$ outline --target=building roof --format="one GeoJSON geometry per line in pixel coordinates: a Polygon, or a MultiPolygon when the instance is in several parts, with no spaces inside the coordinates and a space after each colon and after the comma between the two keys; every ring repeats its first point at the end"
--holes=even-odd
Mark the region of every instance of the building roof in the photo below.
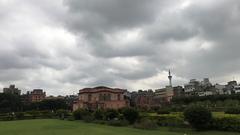
{"type": "Polygon", "coordinates": [[[123,89],[117,88],[111,88],[103,86],[97,86],[99,87],[90,88],[86,88],[79,90],[79,94],[88,93],[94,93],[103,92],[118,93],[123,93],[127,90],[123,89]]]}

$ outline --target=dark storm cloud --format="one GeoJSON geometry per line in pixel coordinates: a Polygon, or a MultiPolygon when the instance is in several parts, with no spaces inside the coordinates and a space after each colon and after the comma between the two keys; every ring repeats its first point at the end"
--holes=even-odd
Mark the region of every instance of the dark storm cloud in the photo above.
{"type": "Polygon", "coordinates": [[[239,65],[240,59],[239,52],[240,48],[239,44],[240,26],[240,2],[237,0],[198,0],[194,1],[186,0],[97,0],[52,0],[50,3],[48,0],[36,1],[27,0],[23,1],[14,0],[10,1],[4,0],[0,2],[0,72],[1,86],[5,86],[11,83],[15,83],[24,89],[28,89],[38,87],[49,89],[48,93],[56,95],[61,94],[69,94],[83,87],[92,87],[98,85],[102,85],[122,87],[132,90],[164,87],[167,83],[167,71],[169,68],[173,70],[175,84],[181,84],[192,78],[198,78],[209,77],[215,81],[225,82],[234,75],[240,75],[239,65]]]}
{"type": "Polygon", "coordinates": [[[183,13],[186,17],[192,21],[199,30],[199,36],[206,41],[213,42],[214,45],[210,51],[202,51],[198,54],[192,56],[188,66],[193,67],[186,74],[190,75],[191,73],[195,73],[194,77],[199,76],[208,75],[212,77],[217,77],[226,76],[230,74],[239,74],[239,63],[240,59],[238,51],[240,48],[239,44],[240,42],[239,36],[240,32],[240,12],[239,8],[240,6],[240,2],[235,0],[231,0],[229,1],[220,1],[213,4],[215,5],[207,5],[203,3],[195,3],[190,7],[183,13]]]}

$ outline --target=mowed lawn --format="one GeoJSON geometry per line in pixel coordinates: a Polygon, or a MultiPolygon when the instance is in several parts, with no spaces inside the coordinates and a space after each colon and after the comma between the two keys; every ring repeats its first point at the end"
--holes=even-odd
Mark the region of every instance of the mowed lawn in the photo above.
{"type": "Polygon", "coordinates": [[[160,128],[156,130],[142,130],[136,129],[129,127],[114,127],[105,125],[93,124],[85,123],[77,121],[73,121],[51,120],[46,119],[44,120],[26,120],[18,121],[0,122],[0,135],[185,135],[183,134],[192,135],[240,135],[239,133],[219,132],[215,131],[201,132],[193,132],[189,130],[185,131],[183,129],[174,131],[170,130],[167,128],[160,128]]]}

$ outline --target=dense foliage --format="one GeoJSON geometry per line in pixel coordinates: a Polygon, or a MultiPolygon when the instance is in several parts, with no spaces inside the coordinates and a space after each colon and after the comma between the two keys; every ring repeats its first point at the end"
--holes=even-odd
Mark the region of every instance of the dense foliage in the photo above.
{"type": "Polygon", "coordinates": [[[96,110],[93,114],[94,118],[97,120],[103,120],[105,116],[104,112],[105,113],[103,110],[96,110]]]}
{"type": "Polygon", "coordinates": [[[215,130],[230,131],[235,131],[240,132],[240,117],[238,116],[226,116],[222,117],[214,117],[211,123],[211,128],[215,130]]]}
{"type": "Polygon", "coordinates": [[[157,114],[170,114],[170,113],[169,109],[159,109],[158,111],[157,109],[157,114]]]}
{"type": "Polygon", "coordinates": [[[0,113],[10,112],[21,111],[22,109],[22,105],[21,101],[20,96],[15,95],[11,94],[0,93],[0,113]]]}
{"type": "Polygon", "coordinates": [[[83,109],[79,109],[73,112],[73,116],[75,120],[81,120],[85,118],[83,117],[86,117],[90,115],[91,115],[89,111],[83,109]]]}
{"type": "Polygon", "coordinates": [[[47,99],[45,100],[44,100],[40,102],[34,102],[24,105],[24,110],[51,110],[55,111],[60,109],[64,109],[64,110],[68,109],[68,106],[65,100],[63,99],[47,99]]]}
{"type": "Polygon", "coordinates": [[[140,129],[145,129],[149,130],[156,129],[158,127],[156,122],[153,120],[147,118],[143,118],[145,119],[142,119],[138,122],[134,124],[134,127],[140,129]]]}
{"type": "Polygon", "coordinates": [[[228,114],[240,114],[240,107],[238,106],[236,107],[231,107],[226,109],[225,113],[228,114]]]}
{"type": "Polygon", "coordinates": [[[118,118],[119,114],[120,113],[116,110],[112,109],[107,109],[105,113],[105,116],[106,120],[111,120],[115,118],[118,118]]]}
{"type": "Polygon", "coordinates": [[[203,101],[207,101],[207,100],[211,102],[214,102],[228,100],[240,100],[240,94],[233,94],[231,95],[219,95],[203,96],[197,96],[181,97],[174,97],[172,100],[173,103],[182,104],[189,104],[193,102],[203,101]]]}
{"type": "Polygon", "coordinates": [[[189,122],[192,127],[198,130],[202,130],[207,129],[212,119],[212,115],[210,111],[207,109],[201,106],[192,106],[188,107],[184,112],[184,115],[185,119],[189,122]]]}
{"type": "Polygon", "coordinates": [[[131,124],[135,123],[135,122],[139,117],[139,112],[136,110],[131,108],[127,108],[122,111],[122,112],[125,119],[131,124]]]}

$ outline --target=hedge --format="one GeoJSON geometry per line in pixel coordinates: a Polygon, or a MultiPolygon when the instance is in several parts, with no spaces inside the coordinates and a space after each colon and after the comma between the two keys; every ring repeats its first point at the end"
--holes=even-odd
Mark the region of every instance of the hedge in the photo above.
{"type": "Polygon", "coordinates": [[[215,130],[231,131],[233,131],[240,132],[240,116],[227,116],[227,115],[223,117],[214,117],[211,123],[211,128],[215,130]]]}
{"type": "Polygon", "coordinates": [[[162,115],[150,116],[145,116],[143,117],[147,117],[152,120],[155,120],[159,126],[163,126],[178,127],[186,127],[187,125],[185,124],[183,116],[179,114],[170,114],[166,115],[162,115]]]}

